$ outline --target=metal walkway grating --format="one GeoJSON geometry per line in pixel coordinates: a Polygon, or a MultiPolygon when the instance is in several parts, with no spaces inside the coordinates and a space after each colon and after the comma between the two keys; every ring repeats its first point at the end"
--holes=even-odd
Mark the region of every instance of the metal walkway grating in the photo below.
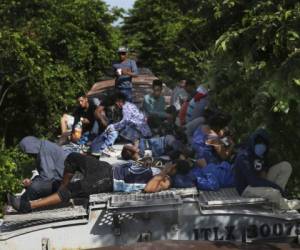
{"type": "Polygon", "coordinates": [[[122,208],[120,209],[129,208],[127,209],[134,208],[148,208],[172,206],[181,205],[182,201],[180,196],[171,191],[162,191],[164,192],[154,193],[140,193],[121,195],[113,195],[110,201],[108,208],[111,209],[115,209],[122,208]]]}
{"type": "Polygon", "coordinates": [[[249,204],[253,205],[257,204],[266,203],[266,200],[263,198],[249,198],[241,197],[238,193],[235,188],[225,188],[218,191],[199,191],[199,204],[202,206],[215,206],[236,205],[249,205],[249,204]]]}
{"type": "Polygon", "coordinates": [[[55,209],[39,211],[34,212],[26,214],[11,214],[5,215],[3,222],[1,226],[1,232],[6,232],[18,229],[29,227],[46,224],[60,221],[64,221],[77,219],[81,219],[87,216],[87,212],[85,208],[81,206],[76,206],[74,207],[70,207],[55,209]]]}

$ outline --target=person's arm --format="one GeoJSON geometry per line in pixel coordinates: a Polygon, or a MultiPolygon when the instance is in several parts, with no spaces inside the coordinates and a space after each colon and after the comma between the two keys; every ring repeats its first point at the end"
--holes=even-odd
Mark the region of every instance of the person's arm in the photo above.
{"type": "Polygon", "coordinates": [[[166,189],[161,188],[165,185],[167,186],[168,185],[167,182],[169,181],[169,177],[167,176],[163,176],[159,174],[159,175],[154,176],[146,185],[144,189],[145,192],[148,193],[153,193],[158,192],[166,189]]]}
{"type": "Polygon", "coordinates": [[[90,121],[88,118],[81,117],[80,120],[82,122],[83,126],[87,126],[90,125],[91,122],[90,121]]]}
{"type": "Polygon", "coordinates": [[[96,120],[100,122],[103,126],[103,127],[107,127],[108,125],[108,120],[106,116],[104,106],[100,106],[102,105],[99,106],[96,108],[94,113],[96,120]]]}
{"type": "Polygon", "coordinates": [[[131,60],[131,68],[133,75],[132,74],[133,77],[138,75],[139,71],[138,73],[138,68],[135,61],[133,60],[131,60]]]}
{"type": "Polygon", "coordinates": [[[230,142],[229,146],[225,146],[224,143],[221,142],[219,138],[215,138],[217,139],[207,140],[206,141],[206,145],[214,146],[213,147],[219,157],[223,160],[225,160],[229,158],[233,150],[234,146],[234,144],[232,140],[230,140],[230,142]]]}
{"type": "Polygon", "coordinates": [[[115,62],[112,64],[112,69],[114,73],[115,78],[117,79],[119,76],[118,72],[117,71],[119,65],[115,62]]]}
{"type": "Polygon", "coordinates": [[[73,132],[76,125],[77,124],[79,123],[81,116],[80,108],[78,107],[75,111],[73,115],[74,117],[74,122],[72,126],[72,130],[73,132]]]}
{"type": "Polygon", "coordinates": [[[161,182],[164,182],[166,177],[166,176],[159,175],[155,175],[150,181],[149,180],[146,186],[145,185],[144,191],[147,193],[155,193],[160,191],[161,190],[160,186],[161,188],[161,182]]]}
{"type": "Polygon", "coordinates": [[[169,174],[170,174],[176,169],[176,165],[174,164],[168,164],[170,165],[166,165],[164,169],[157,175],[154,176],[147,184],[144,189],[145,192],[150,193],[157,192],[168,189],[169,188],[171,183],[170,180],[169,174]]]}
{"type": "Polygon", "coordinates": [[[124,118],[124,113],[123,111],[123,116],[122,120],[109,126],[108,127],[112,126],[114,130],[119,131],[125,127],[127,122],[127,119],[126,114],[124,118]]]}
{"type": "Polygon", "coordinates": [[[127,75],[132,77],[136,77],[138,74],[138,69],[135,61],[134,60],[130,60],[130,68],[124,68],[122,69],[122,73],[123,75],[127,75]]]}

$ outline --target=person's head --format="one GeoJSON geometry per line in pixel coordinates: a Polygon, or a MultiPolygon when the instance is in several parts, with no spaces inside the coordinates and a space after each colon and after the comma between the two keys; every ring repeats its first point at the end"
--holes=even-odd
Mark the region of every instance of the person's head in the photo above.
{"type": "Polygon", "coordinates": [[[89,104],[88,99],[85,93],[81,92],[77,94],[76,97],[78,103],[80,107],[84,109],[88,108],[89,104]]]}
{"type": "Polygon", "coordinates": [[[263,139],[262,138],[258,138],[255,142],[254,148],[254,152],[257,157],[262,158],[263,158],[267,151],[267,145],[263,139]]]}
{"type": "Polygon", "coordinates": [[[126,47],[119,47],[118,49],[118,53],[120,61],[123,61],[127,59],[127,53],[128,51],[126,47]]]}
{"type": "Polygon", "coordinates": [[[224,128],[228,125],[231,119],[231,117],[229,114],[221,113],[217,113],[208,118],[208,122],[207,122],[210,129],[221,136],[223,136],[223,135],[219,133],[222,133],[224,128]]]}
{"type": "Polygon", "coordinates": [[[40,153],[41,149],[42,141],[39,139],[33,136],[27,136],[23,138],[19,144],[21,150],[25,153],[36,158],[39,153],[40,153]]]}
{"type": "Polygon", "coordinates": [[[163,87],[163,84],[161,80],[157,79],[155,79],[154,81],[153,79],[152,87],[153,91],[153,95],[155,98],[159,98],[161,95],[163,87]]]}
{"type": "Polygon", "coordinates": [[[181,88],[185,88],[186,86],[186,80],[180,80],[179,83],[179,87],[181,88]]]}
{"type": "Polygon", "coordinates": [[[171,105],[172,106],[167,107],[165,111],[166,111],[167,114],[169,114],[168,119],[170,122],[175,122],[178,112],[179,111],[177,111],[175,106],[171,105]]]}
{"type": "Polygon", "coordinates": [[[114,100],[115,98],[115,105],[119,108],[121,109],[125,103],[126,101],[126,97],[123,93],[119,92],[117,93],[116,94],[114,100]]]}
{"type": "Polygon", "coordinates": [[[140,151],[138,147],[131,144],[128,144],[124,145],[122,150],[121,155],[124,160],[137,160],[141,157],[139,155],[139,151],[140,151]]]}
{"type": "Polygon", "coordinates": [[[192,79],[187,79],[185,83],[185,89],[188,94],[191,95],[195,93],[197,85],[196,86],[196,81],[192,79]]]}
{"type": "Polygon", "coordinates": [[[254,153],[257,157],[262,158],[267,154],[269,145],[269,136],[266,130],[264,129],[259,129],[254,133],[253,140],[253,147],[254,153]]]}

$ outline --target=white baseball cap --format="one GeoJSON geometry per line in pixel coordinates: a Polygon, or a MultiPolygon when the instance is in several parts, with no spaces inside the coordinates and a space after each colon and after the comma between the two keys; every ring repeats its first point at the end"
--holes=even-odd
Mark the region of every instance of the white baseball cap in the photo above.
{"type": "Polygon", "coordinates": [[[119,53],[127,53],[128,51],[129,50],[125,47],[119,47],[117,51],[119,53]]]}

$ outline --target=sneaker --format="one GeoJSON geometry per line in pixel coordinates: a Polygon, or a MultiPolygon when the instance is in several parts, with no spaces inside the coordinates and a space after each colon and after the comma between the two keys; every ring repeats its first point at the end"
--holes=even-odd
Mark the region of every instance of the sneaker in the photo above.
{"type": "Polygon", "coordinates": [[[17,197],[11,194],[7,194],[7,198],[9,205],[10,205],[18,212],[23,213],[27,213],[31,212],[31,209],[29,200],[25,199],[21,197],[17,197]]]}

